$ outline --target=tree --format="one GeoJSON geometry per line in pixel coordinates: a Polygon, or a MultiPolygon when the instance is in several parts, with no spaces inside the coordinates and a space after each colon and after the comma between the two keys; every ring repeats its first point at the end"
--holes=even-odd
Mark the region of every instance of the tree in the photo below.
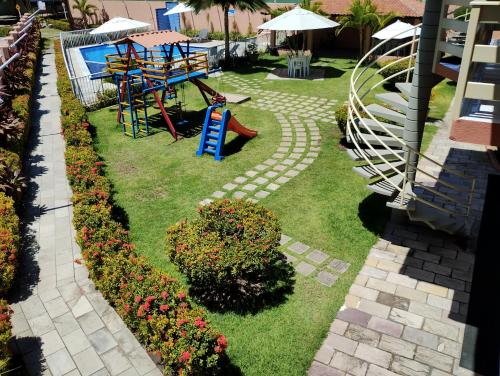
{"type": "Polygon", "coordinates": [[[70,25],[70,27],[73,31],[75,28],[74,19],[71,10],[69,2],[69,0],[63,0],[65,12],[66,15],[70,25]]]}
{"type": "Polygon", "coordinates": [[[369,30],[375,30],[383,24],[386,24],[396,17],[394,13],[383,16],[378,13],[376,5],[374,4],[372,0],[353,0],[349,8],[350,14],[339,18],[338,21],[341,26],[336,31],[337,36],[346,28],[354,28],[358,30],[359,34],[359,42],[360,56],[362,56],[365,49],[365,41],[364,43],[365,36],[369,30]]]}
{"type": "Polygon", "coordinates": [[[187,4],[195,9],[197,13],[202,10],[209,8],[213,6],[218,6],[222,8],[224,15],[224,27],[225,49],[225,63],[229,64],[230,60],[229,39],[230,32],[229,31],[229,11],[231,7],[241,10],[247,10],[253,12],[263,8],[267,10],[268,8],[267,4],[265,0],[188,0],[187,4]]]}
{"type": "Polygon", "coordinates": [[[82,15],[82,19],[85,29],[88,27],[87,17],[90,17],[95,14],[95,12],[97,8],[96,6],[87,2],[87,0],[74,0],[75,3],[72,8],[79,11],[82,15]]]}

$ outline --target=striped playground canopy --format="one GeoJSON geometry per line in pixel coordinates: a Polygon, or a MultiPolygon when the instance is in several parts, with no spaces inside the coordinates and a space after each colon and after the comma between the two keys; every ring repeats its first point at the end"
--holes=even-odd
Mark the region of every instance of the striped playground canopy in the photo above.
{"type": "Polygon", "coordinates": [[[145,48],[151,48],[157,46],[166,45],[170,45],[180,43],[190,42],[191,38],[188,37],[175,31],[165,30],[161,31],[155,31],[133,34],[126,37],[118,40],[113,43],[118,44],[135,43],[145,48]]]}

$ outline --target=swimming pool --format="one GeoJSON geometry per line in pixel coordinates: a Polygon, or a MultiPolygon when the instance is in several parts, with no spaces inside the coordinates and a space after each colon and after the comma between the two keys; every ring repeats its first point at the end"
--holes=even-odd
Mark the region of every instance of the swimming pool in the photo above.
{"type": "MultiPolygon", "coordinates": [[[[113,44],[100,44],[102,45],[97,45],[85,47],[80,47],[79,50],[91,75],[102,76],[98,73],[105,73],[106,64],[106,60],[105,56],[109,54],[117,54],[117,47],[119,47],[121,53],[126,53],[127,45],[121,45],[117,46],[113,44]]],[[[189,51],[192,52],[206,52],[205,48],[190,46],[189,51]]],[[[176,46],[174,46],[174,58],[180,58],[181,54],[176,46]]],[[[134,44],[135,49],[139,52],[144,51],[142,46],[134,44]]],[[[184,48],[186,46],[180,45],[184,48]]]]}

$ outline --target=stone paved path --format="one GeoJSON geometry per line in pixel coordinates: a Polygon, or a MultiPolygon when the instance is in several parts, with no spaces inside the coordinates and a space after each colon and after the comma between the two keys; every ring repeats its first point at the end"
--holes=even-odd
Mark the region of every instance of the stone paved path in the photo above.
{"type": "MultiPolygon", "coordinates": [[[[471,287],[474,262],[473,246],[464,247],[451,236],[412,224],[404,226],[390,223],[382,239],[372,248],[345,301],[330,329],[309,370],[309,376],[368,375],[372,376],[419,375],[441,376],[452,375],[478,375],[470,370],[474,354],[473,348],[474,336],[468,337],[468,333],[474,333],[475,329],[465,324],[471,287]]],[[[483,206],[487,175],[494,172],[482,147],[457,143],[448,139],[449,131],[445,120],[443,128],[438,131],[427,152],[433,158],[447,165],[477,178],[477,189],[474,195],[472,217],[477,227],[483,206]]]]}
{"type": "Polygon", "coordinates": [[[161,373],[113,309],[107,303],[88,278],[86,267],[73,262],[81,257],[80,249],[74,240],[74,231],[72,224],[71,190],[66,179],[64,156],[64,142],[60,132],[60,100],[57,94],[55,65],[53,47],[43,52],[42,71],[39,77],[40,88],[34,99],[34,115],[30,139],[30,151],[25,169],[30,178],[30,194],[25,205],[23,240],[22,267],[19,274],[22,281],[12,305],[14,313],[12,318],[14,339],[12,343],[13,352],[22,355],[30,375],[161,375],[161,373]]]}
{"type": "MultiPolygon", "coordinates": [[[[319,155],[321,148],[321,136],[317,122],[322,121],[330,123],[335,122],[334,110],[331,108],[336,104],[335,100],[331,101],[324,98],[310,97],[271,91],[261,90],[262,81],[257,79],[245,79],[232,75],[223,75],[224,82],[243,92],[254,96],[251,101],[242,103],[241,106],[251,107],[257,110],[268,111],[273,113],[281,127],[282,133],[281,142],[270,159],[258,164],[226,184],[219,190],[214,192],[210,198],[206,198],[200,201],[200,205],[207,205],[215,199],[228,198],[246,199],[253,202],[257,202],[267,197],[278,190],[292,179],[296,177],[311,165],[319,155]],[[304,107],[309,110],[303,112],[304,107]]],[[[341,274],[349,268],[350,264],[338,259],[334,259],[320,250],[314,249],[303,243],[293,240],[289,235],[283,235],[281,243],[289,263],[293,265],[296,271],[305,277],[312,278],[323,285],[329,287],[333,286],[341,274]]]]}

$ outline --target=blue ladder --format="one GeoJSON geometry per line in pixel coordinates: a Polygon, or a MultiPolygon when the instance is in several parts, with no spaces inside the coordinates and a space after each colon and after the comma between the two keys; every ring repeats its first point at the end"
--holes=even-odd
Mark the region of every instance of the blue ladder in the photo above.
{"type": "Polygon", "coordinates": [[[210,106],[207,110],[202,133],[198,150],[196,154],[197,156],[201,156],[205,153],[213,155],[215,160],[219,161],[225,157],[222,154],[222,149],[224,145],[227,131],[227,127],[231,116],[230,110],[224,110],[221,121],[212,119],[212,114],[215,109],[222,106],[219,104],[210,106]]]}

